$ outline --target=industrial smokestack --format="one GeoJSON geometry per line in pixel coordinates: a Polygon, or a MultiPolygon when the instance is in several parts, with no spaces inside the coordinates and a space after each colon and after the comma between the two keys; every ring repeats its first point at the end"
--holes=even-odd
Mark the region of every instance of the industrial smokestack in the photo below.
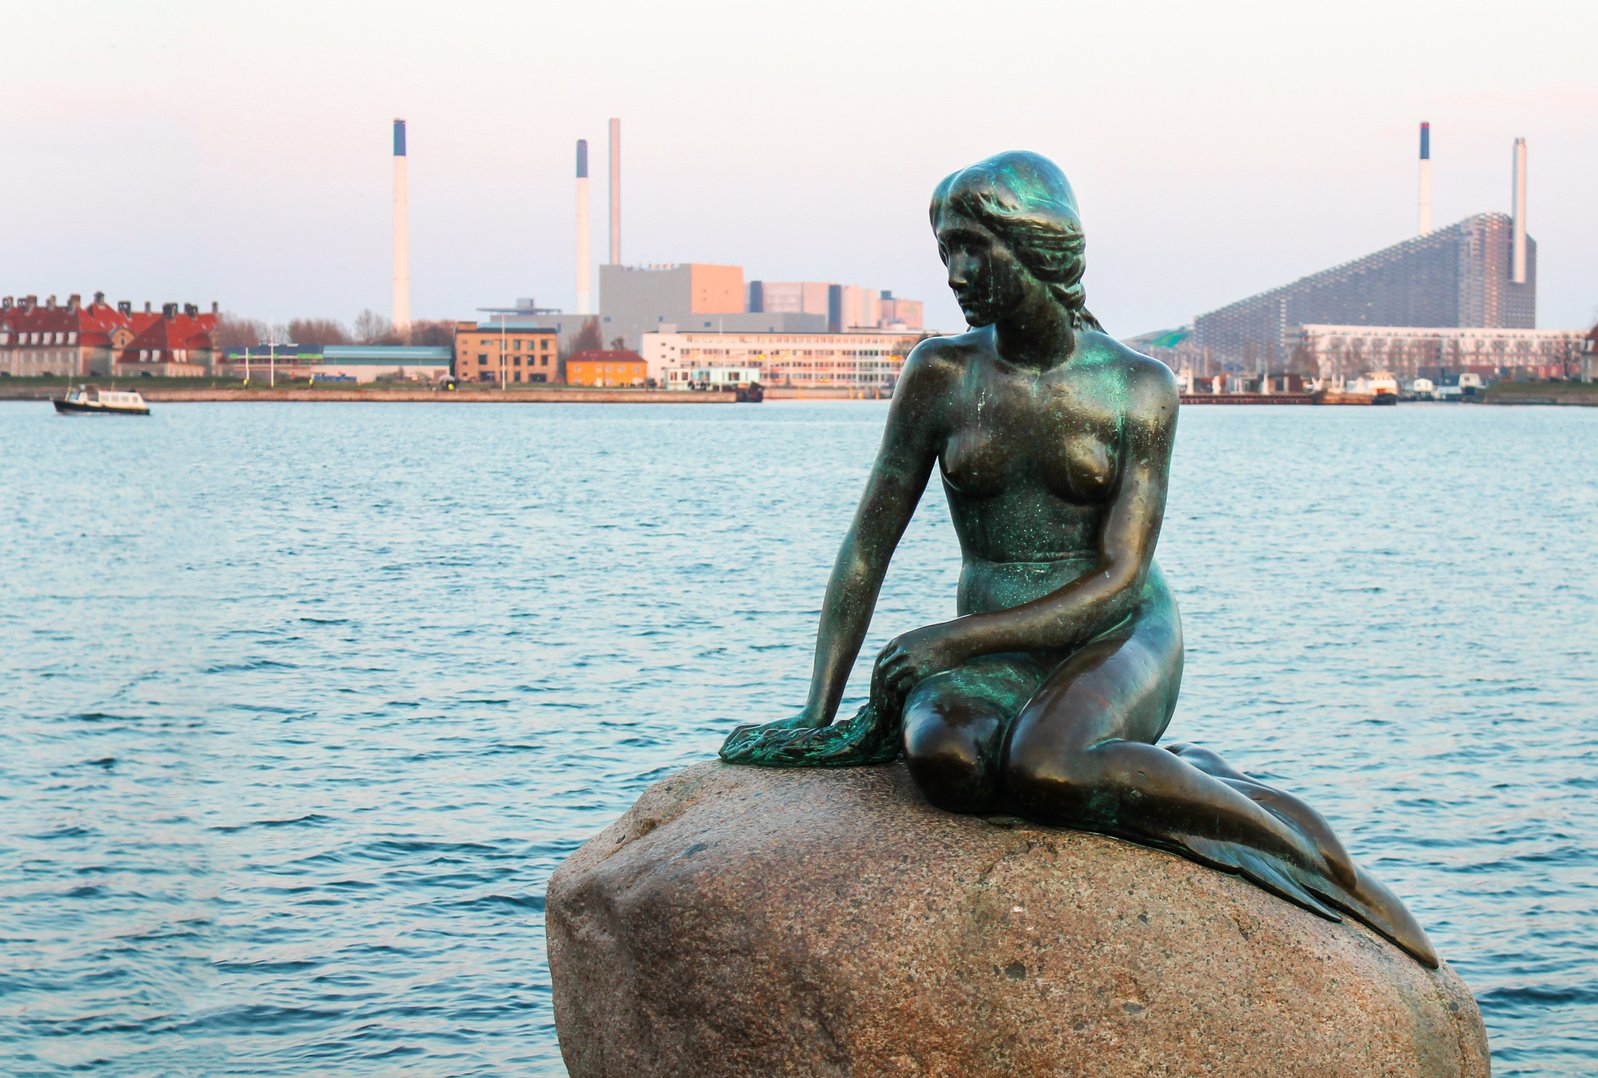
{"type": "Polygon", "coordinates": [[[1418,235],[1424,236],[1432,232],[1431,195],[1431,176],[1429,134],[1429,122],[1421,122],[1420,127],[1418,214],[1418,235]]]}
{"type": "Polygon", "coordinates": [[[396,330],[404,333],[410,325],[408,247],[408,197],[406,143],[406,121],[397,117],[393,122],[393,265],[391,320],[396,330]]]}
{"type": "Polygon", "coordinates": [[[609,259],[610,264],[618,266],[621,262],[620,193],[620,121],[617,117],[609,120],[610,151],[609,156],[610,240],[609,259]]]}
{"type": "Polygon", "coordinates": [[[1511,283],[1524,284],[1527,278],[1527,232],[1526,228],[1527,196],[1527,148],[1525,138],[1521,137],[1514,140],[1513,175],[1513,231],[1511,273],[1511,283]]]}
{"type": "Polygon", "coordinates": [[[591,313],[590,220],[590,203],[588,169],[588,145],[586,139],[578,139],[576,146],[576,219],[577,237],[576,264],[576,313],[583,314],[591,313]]]}

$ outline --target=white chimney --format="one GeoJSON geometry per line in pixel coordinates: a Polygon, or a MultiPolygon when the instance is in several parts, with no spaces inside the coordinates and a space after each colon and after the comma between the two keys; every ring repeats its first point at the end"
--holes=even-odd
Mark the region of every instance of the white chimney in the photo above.
{"type": "Polygon", "coordinates": [[[609,160],[610,232],[610,245],[609,256],[611,265],[621,265],[620,182],[620,121],[617,117],[609,120],[610,149],[609,160]]]}

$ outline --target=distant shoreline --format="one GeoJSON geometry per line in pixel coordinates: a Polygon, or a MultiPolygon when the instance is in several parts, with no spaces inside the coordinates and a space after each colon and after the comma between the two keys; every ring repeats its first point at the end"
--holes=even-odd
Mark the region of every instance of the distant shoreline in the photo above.
{"type": "MultiPolygon", "coordinates": [[[[322,402],[540,404],[666,404],[717,405],[737,403],[733,393],[648,389],[580,387],[519,388],[509,389],[466,387],[453,390],[431,387],[372,385],[287,385],[275,388],[193,384],[198,381],[176,380],[178,384],[149,384],[122,379],[123,387],[136,389],[152,404],[216,402],[322,402]]],[[[1598,406],[1598,383],[1501,382],[1490,385],[1478,401],[1489,405],[1598,406]]],[[[766,400],[856,400],[885,399],[872,390],[830,387],[766,387],[766,400]]],[[[63,380],[0,379],[0,401],[46,401],[65,392],[63,380]]],[[[1308,404],[1307,396],[1276,400],[1258,395],[1239,397],[1199,395],[1195,400],[1184,394],[1183,404],[1308,404]]],[[[1364,401],[1328,400],[1329,404],[1368,403],[1364,401]]]]}

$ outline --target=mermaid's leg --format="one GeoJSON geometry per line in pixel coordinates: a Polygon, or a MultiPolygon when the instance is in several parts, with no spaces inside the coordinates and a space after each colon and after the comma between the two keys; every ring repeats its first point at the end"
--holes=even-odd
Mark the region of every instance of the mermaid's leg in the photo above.
{"type": "Polygon", "coordinates": [[[1020,712],[1005,747],[1000,779],[1004,793],[1027,817],[1102,831],[1180,850],[1203,862],[1235,872],[1322,915],[1335,918],[1337,908],[1353,914],[1429,965],[1437,960],[1422,930],[1394,898],[1354,869],[1340,843],[1324,844],[1319,839],[1332,834],[1322,820],[1284,809],[1286,796],[1221,765],[1216,774],[1154,744],[1169,720],[1181,674],[1181,632],[1174,603],[1156,594],[1123,633],[1091,643],[1058,666],[1020,712]]]}

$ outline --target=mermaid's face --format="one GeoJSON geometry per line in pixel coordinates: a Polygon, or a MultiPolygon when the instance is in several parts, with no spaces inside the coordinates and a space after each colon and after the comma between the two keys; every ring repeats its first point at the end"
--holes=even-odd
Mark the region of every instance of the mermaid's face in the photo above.
{"type": "Polygon", "coordinates": [[[978,327],[996,323],[1021,304],[1034,280],[1008,244],[981,222],[947,208],[939,216],[936,231],[939,253],[948,271],[948,283],[969,325],[978,327]]]}

